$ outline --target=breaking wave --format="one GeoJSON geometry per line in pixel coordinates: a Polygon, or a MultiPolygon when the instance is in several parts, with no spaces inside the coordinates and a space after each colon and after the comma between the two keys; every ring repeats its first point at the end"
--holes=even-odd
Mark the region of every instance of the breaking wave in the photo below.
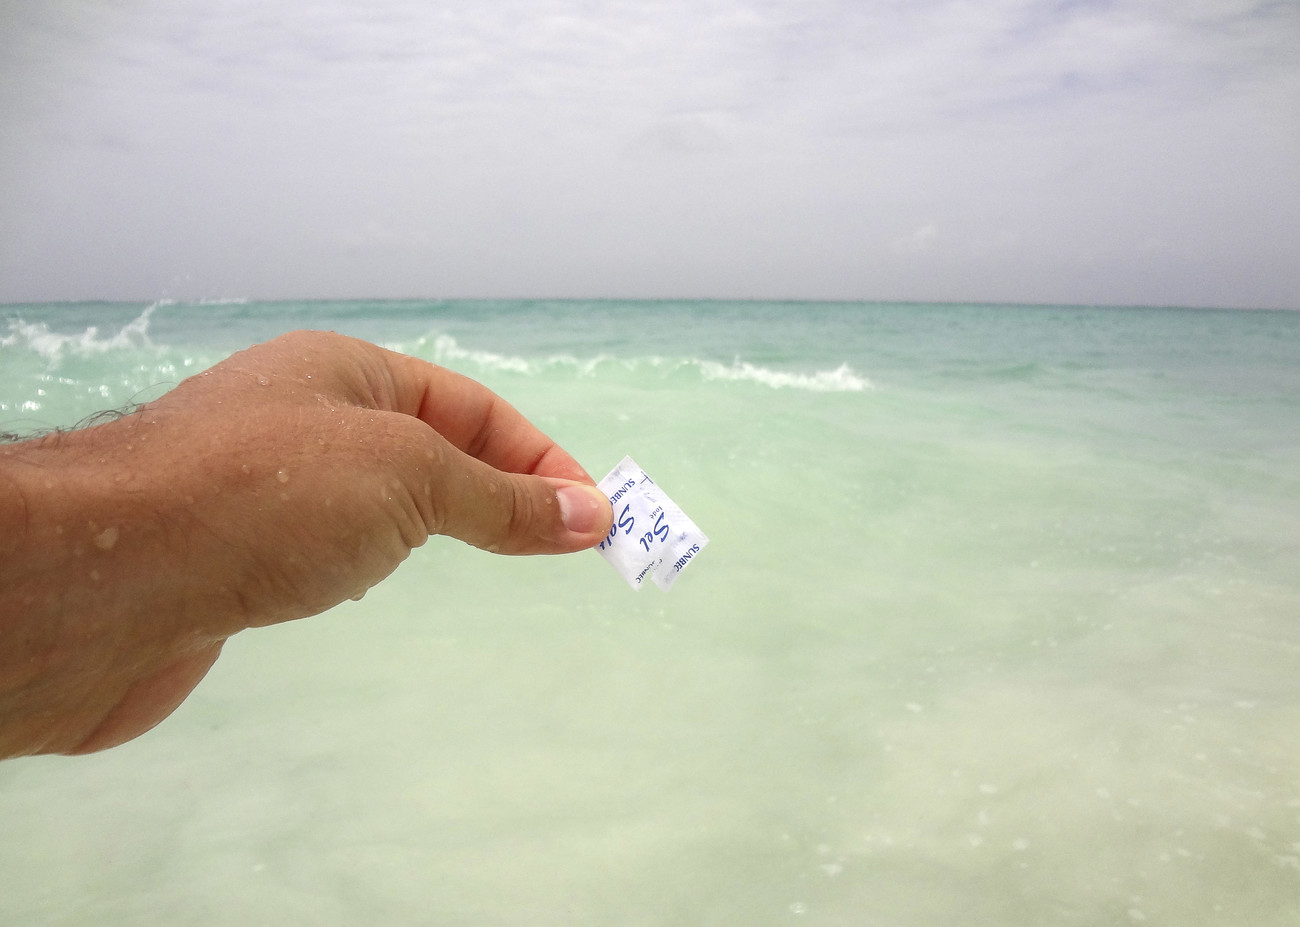
{"type": "Polygon", "coordinates": [[[654,356],[624,358],[603,353],[586,359],[567,354],[558,354],[535,358],[464,348],[451,335],[439,334],[419,339],[409,351],[445,366],[482,372],[536,376],[558,370],[566,370],[579,377],[595,376],[608,370],[640,371],[653,369],[665,378],[683,370],[694,370],[703,381],[726,382],[750,382],[776,389],[791,389],[815,392],[860,392],[873,388],[869,381],[855,373],[846,362],[836,368],[808,373],[772,369],[736,359],[730,364],[690,357],[677,359],[654,356]]]}
{"type": "Polygon", "coordinates": [[[99,326],[89,326],[78,333],[62,333],[51,331],[46,322],[28,322],[20,318],[9,319],[8,334],[0,339],[0,348],[32,351],[54,365],[69,356],[88,357],[115,351],[155,347],[148,332],[151,317],[156,309],[166,303],[158,302],[147,306],[138,316],[110,335],[101,335],[99,326]]]}

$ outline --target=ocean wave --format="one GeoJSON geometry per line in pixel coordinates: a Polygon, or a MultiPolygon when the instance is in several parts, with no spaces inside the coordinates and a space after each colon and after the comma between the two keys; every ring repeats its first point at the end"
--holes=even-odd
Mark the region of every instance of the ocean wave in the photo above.
{"type": "Polygon", "coordinates": [[[83,357],[103,354],[113,351],[154,347],[148,333],[150,319],[155,310],[167,302],[156,302],[146,307],[141,314],[113,334],[102,337],[98,326],[90,326],[79,333],[68,334],[51,331],[45,322],[30,323],[20,318],[9,320],[9,335],[0,338],[0,348],[13,348],[30,350],[54,365],[69,355],[83,357]]]}
{"type": "MultiPolygon", "coordinates": [[[[387,346],[472,375],[571,376],[576,378],[646,376],[664,380],[686,376],[708,383],[749,383],[770,388],[829,393],[871,390],[872,384],[844,362],[832,369],[806,371],[777,369],[756,364],[738,357],[729,364],[691,356],[676,357],[656,355],[622,356],[604,352],[585,357],[565,352],[530,356],[466,347],[450,334],[433,332],[406,343],[391,343],[387,346]]],[[[134,351],[172,353],[168,346],[150,340],[150,322],[157,309],[178,305],[172,300],[160,300],[145,307],[140,314],[117,330],[105,332],[95,324],[75,333],[52,331],[46,322],[29,322],[22,318],[9,319],[7,335],[0,336],[0,350],[32,352],[52,368],[71,359],[88,359],[116,352],[134,351]]]]}
{"type": "Polygon", "coordinates": [[[716,362],[700,361],[701,372],[706,380],[751,381],[763,384],[773,388],[785,388],[800,389],[817,392],[860,392],[871,388],[871,383],[855,374],[846,362],[835,369],[819,371],[809,374],[773,370],[739,361],[727,367],[716,362]]]}
{"type": "Polygon", "coordinates": [[[834,369],[806,373],[771,369],[737,359],[730,365],[696,358],[668,358],[657,356],[622,358],[607,353],[588,358],[581,358],[568,354],[557,354],[539,358],[530,358],[462,347],[452,335],[438,334],[419,339],[411,352],[447,367],[472,367],[481,372],[536,376],[558,369],[565,369],[580,377],[589,377],[608,370],[635,372],[647,369],[655,370],[663,377],[671,376],[684,369],[696,372],[702,380],[710,382],[750,382],[776,389],[791,389],[815,392],[859,392],[873,388],[868,380],[857,375],[846,362],[834,369]]]}
{"type": "MultiPolygon", "coordinates": [[[[453,337],[444,334],[435,336],[431,340],[431,358],[434,362],[444,366],[453,366],[458,362],[466,362],[485,370],[515,373],[529,375],[538,372],[537,362],[518,357],[484,351],[462,348],[453,337]]],[[[418,350],[430,344],[429,339],[423,337],[417,344],[417,353],[425,353],[418,350]]],[[[555,362],[563,363],[565,359],[556,357],[555,362]]]]}

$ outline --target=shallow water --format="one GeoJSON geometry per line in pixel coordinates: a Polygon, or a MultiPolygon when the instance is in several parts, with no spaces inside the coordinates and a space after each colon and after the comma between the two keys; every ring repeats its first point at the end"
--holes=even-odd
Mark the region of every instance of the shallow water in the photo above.
{"type": "Polygon", "coordinates": [[[0,924],[244,923],[998,925],[1088,924],[1288,925],[1300,922],[1300,313],[1038,307],[685,303],[233,304],[213,305],[0,307],[0,430],[72,423],[99,409],[149,398],[243,345],[301,325],[337,328],[439,361],[481,379],[523,409],[598,476],[631,453],[712,539],[670,594],[630,590],[595,553],[547,559],[502,559],[436,537],[383,585],[319,618],[237,636],[189,702],[148,736],[93,758],[29,758],[0,764],[0,924]]]}

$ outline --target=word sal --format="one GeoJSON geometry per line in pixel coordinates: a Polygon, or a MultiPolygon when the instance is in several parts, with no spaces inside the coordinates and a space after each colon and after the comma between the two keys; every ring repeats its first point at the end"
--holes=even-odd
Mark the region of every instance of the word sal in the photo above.
{"type": "Polygon", "coordinates": [[[668,591],[684,569],[708,543],[708,538],[630,457],[625,457],[598,485],[610,500],[616,515],[609,534],[597,550],[634,589],[639,589],[648,575],[663,591],[668,591]]]}

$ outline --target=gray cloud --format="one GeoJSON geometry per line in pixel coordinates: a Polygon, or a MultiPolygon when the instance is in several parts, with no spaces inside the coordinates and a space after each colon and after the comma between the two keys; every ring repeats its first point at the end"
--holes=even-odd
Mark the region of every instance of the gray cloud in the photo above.
{"type": "Polygon", "coordinates": [[[132,0],[5,7],[0,33],[0,299],[204,297],[585,295],[943,299],[1275,305],[1300,306],[1300,106],[1300,13],[1294,4],[1234,2],[807,2],[383,2],[231,0],[215,4],[132,0]]]}

